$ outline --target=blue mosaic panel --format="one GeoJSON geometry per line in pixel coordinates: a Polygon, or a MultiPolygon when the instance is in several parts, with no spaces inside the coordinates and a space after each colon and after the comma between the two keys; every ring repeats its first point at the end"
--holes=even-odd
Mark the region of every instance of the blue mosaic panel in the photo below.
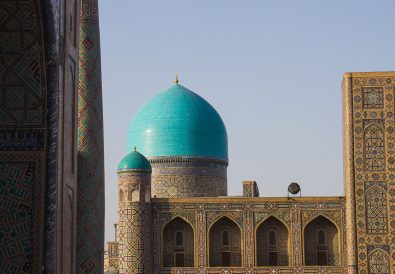
{"type": "Polygon", "coordinates": [[[32,245],[33,239],[33,231],[32,227],[34,222],[33,206],[34,188],[34,182],[35,178],[34,173],[35,166],[34,162],[0,162],[0,196],[1,194],[0,204],[0,273],[28,273],[32,272],[32,263],[33,249],[32,245]]]}

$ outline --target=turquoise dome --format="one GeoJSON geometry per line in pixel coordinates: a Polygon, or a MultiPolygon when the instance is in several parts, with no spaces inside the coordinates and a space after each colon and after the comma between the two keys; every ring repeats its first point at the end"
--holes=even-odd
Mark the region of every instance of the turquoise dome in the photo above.
{"type": "Polygon", "coordinates": [[[128,151],[131,151],[136,145],[146,157],[175,156],[184,156],[207,157],[218,158],[228,160],[228,151],[227,134],[225,126],[218,112],[204,99],[192,91],[178,84],[174,85],[160,93],[144,105],[137,113],[131,123],[128,130],[128,151]]]}
{"type": "Polygon", "coordinates": [[[136,169],[145,170],[151,171],[151,165],[147,158],[143,155],[135,150],[133,150],[133,151],[127,154],[121,161],[118,166],[118,170],[136,169]]]}

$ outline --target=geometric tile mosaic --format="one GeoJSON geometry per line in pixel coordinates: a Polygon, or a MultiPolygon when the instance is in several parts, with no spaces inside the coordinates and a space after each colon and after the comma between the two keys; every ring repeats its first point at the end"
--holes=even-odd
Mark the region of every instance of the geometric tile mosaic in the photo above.
{"type": "Polygon", "coordinates": [[[43,257],[43,242],[45,179],[43,172],[45,170],[44,161],[46,153],[46,102],[47,92],[45,70],[42,16],[41,9],[41,1],[35,0],[2,0],[0,4],[0,138],[0,273],[38,273],[42,271],[43,257]]]}
{"type": "Polygon", "coordinates": [[[77,170],[78,178],[77,187],[78,191],[77,204],[77,244],[76,269],[77,273],[103,273],[104,245],[104,163],[102,98],[99,25],[98,14],[98,0],[81,0],[80,27],[79,66],[78,105],[78,141],[77,170]]]}
{"type": "Polygon", "coordinates": [[[32,235],[33,211],[34,179],[34,171],[35,167],[34,162],[16,163],[4,162],[0,162],[0,187],[1,191],[0,208],[0,255],[0,273],[18,273],[31,271],[31,261],[33,253],[32,238],[35,235],[32,235]]]}
{"type": "Polygon", "coordinates": [[[387,186],[385,182],[365,182],[365,189],[366,187],[365,195],[366,203],[367,233],[372,234],[384,234],[388,233],[388,223],[387,200],[387,186]]]}
{"type": "Polygon", "coordinates": [[[362,88],[363,96],[363,108],[366,109],[379,109],[383,108],[384,103],[383,92],[383,88],[381,87],[364,87],[362,88]]]}
{"type": "Polygon", "coordinates": [[[384,130],[383,125],[384,121],[380,119],[381,120],[368,119],[364,119],[363,123],[364,127],[364,147],[365,167],[366,171],[385,171],[385,159],[384,136],[384,130]]]}

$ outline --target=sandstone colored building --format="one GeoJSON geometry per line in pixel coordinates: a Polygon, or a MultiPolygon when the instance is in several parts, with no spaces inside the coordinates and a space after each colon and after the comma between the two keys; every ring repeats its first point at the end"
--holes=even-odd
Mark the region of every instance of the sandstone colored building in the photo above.
{"type": "Polygon", "coordinates": [[[222,273],[373,273],[389,274],[395,273],[395,154],[394,111],[395,72],[378,72],[374,73],[345,73],[343,80],[344,179],[345,196],[335,197],[288,197],[274,198],[260,197],[256,183],[252,181],[243,181],[243,195],[239,197],[227,197],[227,170],[228,162],[226,129],[219,115],[211,105],[198,95],[177,83],[159,94],[141,108],[132,121],[128,133],[128,153],[118,165],[119,190],[119,220],[115,241],[109,243],[104,265],[108,273],[222,273]]]}

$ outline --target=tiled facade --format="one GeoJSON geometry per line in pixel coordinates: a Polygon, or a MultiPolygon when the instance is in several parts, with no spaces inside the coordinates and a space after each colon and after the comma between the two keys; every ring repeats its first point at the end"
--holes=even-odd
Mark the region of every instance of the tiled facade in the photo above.
{"type": "MultiPolygon", "coordinates": [[[[158,184],[168,188],[152,197],[150,204],[152,222],[145,224],[152,233],[148,237],[153,245],[151,254],[144,253],[148,260],[152,260],[152,273],[331,273],[392,274],[395,270],[395,182],[395,138],[394,125],[395,72],[376,73],[348,73],[344,75],[343,88],[344,160],[344,177],[345,197],[297,197],[271,198],[259,197],[259,192],[254,181],[243,182],[243,197],[220,197],[196,195],[196,187],[188,188],[188,174],[179,174],[176,167],[170,177],[157,177],[166,182],[158,184]],[[180,184],[168,186],[166,180],[172,181],[175,177],[180,184]],[[192,193],[179,195],[178,190],[185,188],[192,193]]],[[[198,182],[202,185],[212,185],[210,180],[202,177],[198,182]]],[[[120,269],[120,273],[137,273],[134,268],[120,269]]],[[[152,162],[154,175],[159,166],[152,162]]],[[[127,244],[121,240],[118,245],[127,244]]],[[[121,254],[117,260],[123,259],[121,254]]],[[[153,185],[156,179],[153,175],[153,185]]]]}
{"type": "MultiPolygon", "coordinates": [[[[104,200],[97,199],[96,205],[101,222],[94,223],[82,218],[77,219],[77,215],[81,215],[81,209],[77,210],[77,204],[83,205],[81,201],[77,202],[77,197],[84,197],[95,189],[103,189],[104,184],[96,186],[91,182],[89,192],[77,185],[77,148],[78,108],[77,103],[80,60],[85,76],[85,68],[93,66],[100,68],[100,52],[96,51],[96,58],[85,58],[84,52],[80,53],[80,15],[81,7],[92,6],[97,13],[97,0],[59,0],[49,1],[27,0],[4,0],[0,4],[0,176],[0,273],[84,273],[99,272],[103,270],[104,200]],[[81,254],[88,245],[77,244],[78,238],[87,239],[86,235],[77,235],[76,231],[87,231],[86,227],[93,224],[96,237],[94,249],[89,249],[93,259],[84,262],[85,268],[77,266],[77,253],[81,254]]],[[[101,105],[96,105],[94,116],[100,116],[102,112],[101,105]]],[[[86,93],[96,93],[97,89],[88,85],[86,93]]],[[[90,210],[95,206],[90,203],[84,205],[83,210],[90,210]]],[[[103,144],[96,142],[97,150],[103,150],[103,144]]],[[[96,140],[96,132],[89,131],[90,136],[96,140]]],[[[97,82],[101,75],[96,73],[94,78],[97,82]]],[[[99,35],[96,35],[96,48],[99,43],[99,35]]],[[[100,176],[100,172],[95,171],[94,176],[100,176]]],[[[95,95],[101,100],[101,94],[95,95]]],[[[98,133],[101,125],[97,125],[98,133]]]]}
{"type": "MultiPolygon", "coordinates": [[[[225,197],[221,198],[151,198],[153,218],[152,225],[153,248],[151,254],[153,261],[153,273],[225,273],[226,269],[230,273],[270,273],[274,269],[279,273],[317,273],[324,270],[328,273],[347,273],[344,266],[346,261],[345,244],[345,199],[341,197],[330,197],[310,198],[306,197],[288,198],[272,198],[225,197]],[[318,266],[306,256],[313,252],[318,253],[304,239],[312,239],[316,237],[316,230],[321,227],[328,227],[328,235],[327,258],[327,266],[318,266]],[[265,228],[277,230],[278,237],[283,239],[278,242],[277,266],[269,265],[267,252],[260,247],[265,240],[265,228]],[[222,227],[229,231],[231,244],[229,248],[231,261],[229,266],[221,268],[221,249],[217,233],[222,227]],[[177,250],[174,235],[177,231],[183,231],[185,238],[184,249],[177,250]],[[176,267],[176,253],[184,254],[184,267],[176,267]],[[173,229],[172,233],[167,230],[173,229]]],[[[132,270],[120,269],[120,273],[136,273],[132,270]]]]}
{"type": "Polygon", "coordinates": [[[377,72],[375,73],[348,73],[344,75],[343,85],[344,117],[344,141],[345,187],[347,203],[347,230],[348,257],[347,265],[354,271],[362,274],[371,273],[393,273],[395,268],[395,148],[394,120],[395,72],[377,72]]]}

